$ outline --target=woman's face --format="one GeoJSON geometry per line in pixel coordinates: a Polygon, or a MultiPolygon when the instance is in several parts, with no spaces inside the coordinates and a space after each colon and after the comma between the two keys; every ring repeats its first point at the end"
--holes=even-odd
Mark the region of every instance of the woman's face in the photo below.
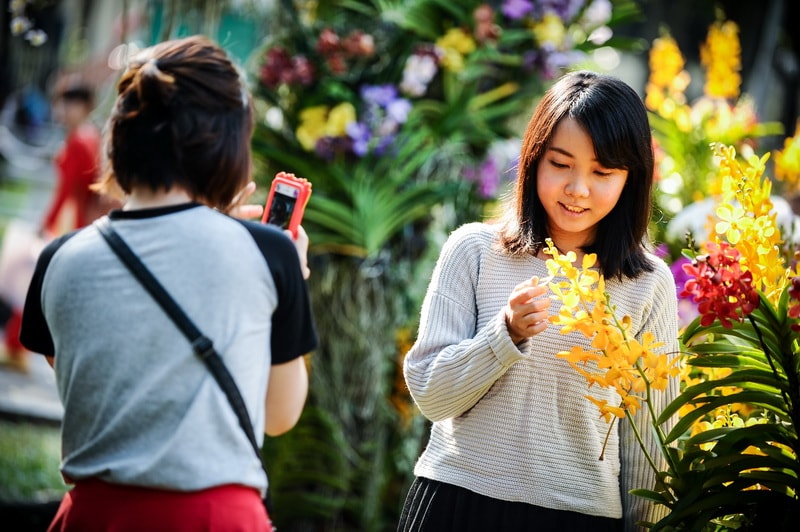
{"type": "Polygon", "coordinates": [[[545,152],[538,164],[537,183],[537,193],[547,215],[547,225],[550,236],[561,251],[574,250],[593,241],[597,225],[615,206],[625,185],[628,174],[627,170],[606,168],[598,162],[590,135],[573,119],[565,118],[557,126],[545,152]]]}

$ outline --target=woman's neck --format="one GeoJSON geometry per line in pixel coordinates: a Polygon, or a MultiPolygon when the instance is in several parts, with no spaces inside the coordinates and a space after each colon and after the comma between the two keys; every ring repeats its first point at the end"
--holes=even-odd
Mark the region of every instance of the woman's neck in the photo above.
{"type": "Polygon", "coordinates": [[[154,191],[148,188],[135,188],[127,197],[123,210],[134,210],[172,206],[191,202],[194,199],[183,189],[178,187],[174,187],[167,191],[154,191]]]}

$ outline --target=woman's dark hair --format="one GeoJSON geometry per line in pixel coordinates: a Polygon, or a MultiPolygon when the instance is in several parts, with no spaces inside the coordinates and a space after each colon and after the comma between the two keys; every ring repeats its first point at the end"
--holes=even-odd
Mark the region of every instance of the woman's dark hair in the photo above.
{"type": "Polygon", "coordinates": [[[224,51],[206,37],[195,36],[164,42],[143,51],[132,60],[117,86],[117,98],[109,120],[107,154],[110,166],[100,186],[100,190],[111,191],[117,185],[128,194],[135,186],[148,186],[154,191],[170,189],[175,185],[185,188],[194,199],[216,208],[226,209],[251,176],[250,140],[253,130],[252,103],[239,73],[224,51]]]}
{"type": "Polygon", "coordinates": [[[627,169],[628,176],[617,205],[599,222],[594,241],[583,248],[586,253],[596,253],[602,273],[607,277],[634,277],[644,271],[652,271],[653,266],[647,258],[644,245],[650,220],[654,162],[651,134],[647,114],[641,99],[631,87],[614,77],[586,71],[566,74],[546,92],[529,121],[522,143],[517,179],[513,197],[501,230],[500,246],[510,254],[539,253],[548,235],[547,215],[537,193],[537,166],[546,151],[558,124],[566,118],[574,119],[590,135],[598,162],[609,169],[627,169]]]}

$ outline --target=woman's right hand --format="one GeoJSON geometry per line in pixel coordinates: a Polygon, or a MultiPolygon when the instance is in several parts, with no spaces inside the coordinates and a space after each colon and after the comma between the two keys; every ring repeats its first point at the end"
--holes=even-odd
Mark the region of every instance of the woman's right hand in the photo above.
{"type": "Polygon", "coordinates": [[[512,341],[516,344],[545,330],[549,323],[548,318],[548,310],[551,300],[547,297],[543,297],[549,290],[546,282],[540,283],[539,277],[535,276],[516,286],[509,297],[508,302],[504,310],[506,325],[512,341]]]}

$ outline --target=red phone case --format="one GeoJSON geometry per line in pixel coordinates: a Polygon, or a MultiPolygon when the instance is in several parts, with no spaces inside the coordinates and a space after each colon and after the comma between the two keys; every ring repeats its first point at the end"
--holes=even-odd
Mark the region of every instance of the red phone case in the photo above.
{"type": "Polygon", "coordinates": [[[277,173],[272,182],[262,218],[262,223],[267,223],[277,187],[281,184],[290,186],[297,191],[294,207],[289,222],[288,227],[294,239],[297,237],[297,228],[301,223],[304,213],[305,208],[311,193],[311,184],[307,179],[297,177],[292,173],[282,172],[277,173]]]}

